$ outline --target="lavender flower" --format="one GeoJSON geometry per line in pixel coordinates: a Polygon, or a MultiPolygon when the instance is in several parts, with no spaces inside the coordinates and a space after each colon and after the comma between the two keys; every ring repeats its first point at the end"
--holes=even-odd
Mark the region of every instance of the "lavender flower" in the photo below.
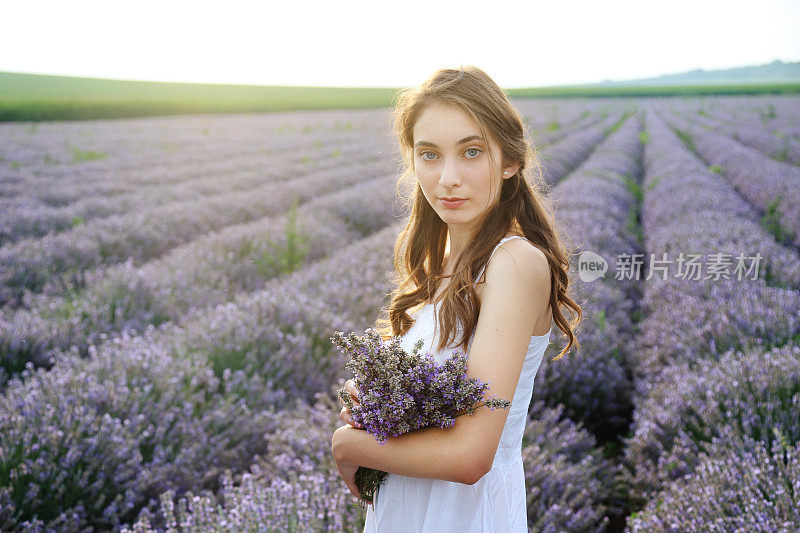
{"type": "Polygon", "coordinates": [[[758,441],[752,449],[734,449],[718,455],[701,455],[702,460],[695,472],[676,480],[649,502],[644,510],[629,517],[626,531],[715,531],[784,532],[797,531],[800,516],[800,444],[789,444],[776,440],[769,444],[758,441]]]}
{"type": "MultiPolygon", "coordinates": [[[[493,398],[479,405],[474,405],[482,400],[489,384],[467,376],[466,366],[468,355],[457,350],[439,366],[431,354],[420,356],[419,351],[425,342],[420,338],[409,355],[401,348],[399,339],[395,337],[388,343],[384,343],[376,331],[368,327],[363,337],[351,333],[346,336],[340,331],[334,332],[331,341],[349,360],[345,367],[355,374],[360,405],[356,406],[343,388],[339,392],[339,396],[348,408],[354,421],[384,445],[389,436],[397,436],[421,428],[437,426],[445,429],[452,428],[455,422],[454,418],[467,412],[471,415],[482,404],[492,409],[510,407],[510,400],[493,398]]],[[[369,500],[388,473],[359,467],[355,479],[364,497],[369,500]]]]}
{"type": "MultiPolygon", "coordinates": [[[[258,454],[246,472],[227,469],[222,475],[220,492],[212,492],[198,487],[181,494],[171,487],[141,511],[133,525],[123,524],[119,533],[177,533],[178,529],[184,533],[233,533],[255,531],[290,533],[332,531],[363,531],[365,520],[363,509],[349,503],[350,493],[341,481],[330,450],[330,437],[339,420],[329,415],[338,405],[333,388],[315,396],[313,404],[297,398],[282,412],[280,428],[267,433],[268,452],[258,454]]],[[[0,508],[2,504],[2,492],[0,492],[0,508]]]]}

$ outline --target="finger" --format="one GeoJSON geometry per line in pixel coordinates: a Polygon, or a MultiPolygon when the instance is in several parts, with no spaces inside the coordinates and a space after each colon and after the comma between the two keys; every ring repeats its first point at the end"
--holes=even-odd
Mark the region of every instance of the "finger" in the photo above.
{"type": "MultiPolygon", "coordinates": [[[[354,387],[353,380],[347,380],[343,388],[346,393],[350,396],[351,402],[354,401],[357,403],[357,391],[354,387]]],[[[346,406],[346,405],[343,399],[337,395],[337,398],[341,406],[346,406]]]]}
{"type": "Polygon", "coordinates": [[[347,482],[346,484],[351,493],[352,494],[358,498],[361,499],[360,493],[355,482],[347,482]]]}
{"type": "MultiPolygon", "coordinates": [[[[352,397],[352,393],[350,388],[348,385],[348,383],[353,380],[348,380],[344,385],[342,388],[343,391],[352,397]]],[[[341,397],[337,394],[337,399],[339,400],[340,404],[344,405],[344,403],[341,397]]]]}
{"type": "Polygon", "coordinates": [[[356,404],[360,404],[360,402],[358,397],[358,393],[357,391],[355,392],[350,392],[350,396],[352,401],[356,404]]]}
{"type": "MultiPolygon", "coordinates": [[[[344,480],[351,494],[360,500],[367,501],[359,489],[356,482],[354,477],[350,479],[344,480]]],[[[371,503],[371,501],[368,502],[371,503]]]]}
{"type": "Polygon", "coordinates": [[[345,423],[355,428],[361,428],[361,425],[360,425],[354,421],[350,412],[350,411],[343,407],[339,415],[340,419],[345,423]]]}
{"type": "Polygon", "coordinates": [[[336,462],[337,469],[339,473],[340,477],[345,483],[350,492],[354,494],[354,490],[358,491],[356,486],[355,488],[355,483],[354,476],[352,480],[351,478],[342,471],[342,467],[336,462]]]}
{"type": "Polygon", "coordinates": [[[348,380],[345,384],[345,388],[350,394],[353,399],[356,400],[358,399],[358,391],[355,385],[355,381],[351,379],[352,380],[348,380]]]}

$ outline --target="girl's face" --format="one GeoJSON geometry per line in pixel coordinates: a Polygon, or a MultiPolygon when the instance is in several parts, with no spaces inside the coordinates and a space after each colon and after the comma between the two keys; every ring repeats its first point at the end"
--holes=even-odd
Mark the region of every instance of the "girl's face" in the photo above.
{"type": "Polygon", "coordinates": [[[502,167],[499,147],[494,141],[482,138],[478,124],[466,113],[453,106],[435,104],[423,109],[413,128],[415,174],[426,199],[443,221],[449,225],[467,229],[492,205],[499,194],[501,181],[498,177],[509,178],[518,170],[519,165],[502,167]],[[488,158],[490,149],[493,157],[493,162],[488,158]]]}

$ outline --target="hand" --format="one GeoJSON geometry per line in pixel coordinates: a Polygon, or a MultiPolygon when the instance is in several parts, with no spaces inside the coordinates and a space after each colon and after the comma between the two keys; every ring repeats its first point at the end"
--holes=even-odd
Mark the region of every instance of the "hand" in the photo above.
{"type": "Polygon", "coordinates": [[[337,445],[342,446],[342,441],[347,435],[342,433],[354,429],[349,426],[342,426],[335,431],[332,440],[332,454],[336,463],[337,468],[341,477],[352,494],[361,500],[368,503],[372,503],[372,500],[365,499],[358,487],[355,479],[355,475],[360,465],[347,462],[338,452],[337,445]]]}
{"type": "MultiPolygon", "coordinates": [[[[362,427],[353,421],[349,410],[343,401],[339,397],[339,402],[342,406],[339,417],[345,423],[357,428],[361,428],[362,427]]],[[[350,379],[345,382],[345,390],[349,393],[351,398],[356,405],[360,406],[360,402],[358,400],[358,393],[355,380],[350,379]]]]}

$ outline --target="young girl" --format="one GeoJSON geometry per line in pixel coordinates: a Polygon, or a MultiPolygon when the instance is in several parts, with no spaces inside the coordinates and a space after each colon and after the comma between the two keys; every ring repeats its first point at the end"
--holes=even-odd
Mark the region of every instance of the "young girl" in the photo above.
{"type": "MultiPolygon", "coordinates": [[[[473,415],[456,416],[452,429],[426,428],[388,439],[383,446],[363,430],[345,424],[332,437],[332,451],[341,475],[351,492],[360,498],[354,476],[359,465],[390,473],[367,509],[365,532],[527,532],[526,492],[521,447],[534,380],[550,337],[552,320],[569,341],[556,360],[578,344],[572,331],[581,319],[581,308],[568,295],[568,255],[544,194],[541,173],[530,177],[528,169],[538,165],[536,154],[526,138],[522,118],[496,83],[480,69],[471,66],[458,69],[440,69],[418,88],[402,92],[394,109],[394,123],[405,165],[401,183],[410,182],[410,216],[395,245],[396,280],[386,320],[384,309],[376,324],[385,340],[397,335],[408,353],[420,337],[426,341],[421,353],[432,353],[440,365],[456,348],[469,354],[468,375],[490,383],[490,396],[513,400],[510,409],[478,408],[473,415]],[[568,322],[559,308],[568,307],[573,320],[568,322]]],[[[357,402],[355,383],[349,379],[345,386],[357,402]]],[[[350,412],[343,406],[340,417],[350,423],[350,412]]]]}

